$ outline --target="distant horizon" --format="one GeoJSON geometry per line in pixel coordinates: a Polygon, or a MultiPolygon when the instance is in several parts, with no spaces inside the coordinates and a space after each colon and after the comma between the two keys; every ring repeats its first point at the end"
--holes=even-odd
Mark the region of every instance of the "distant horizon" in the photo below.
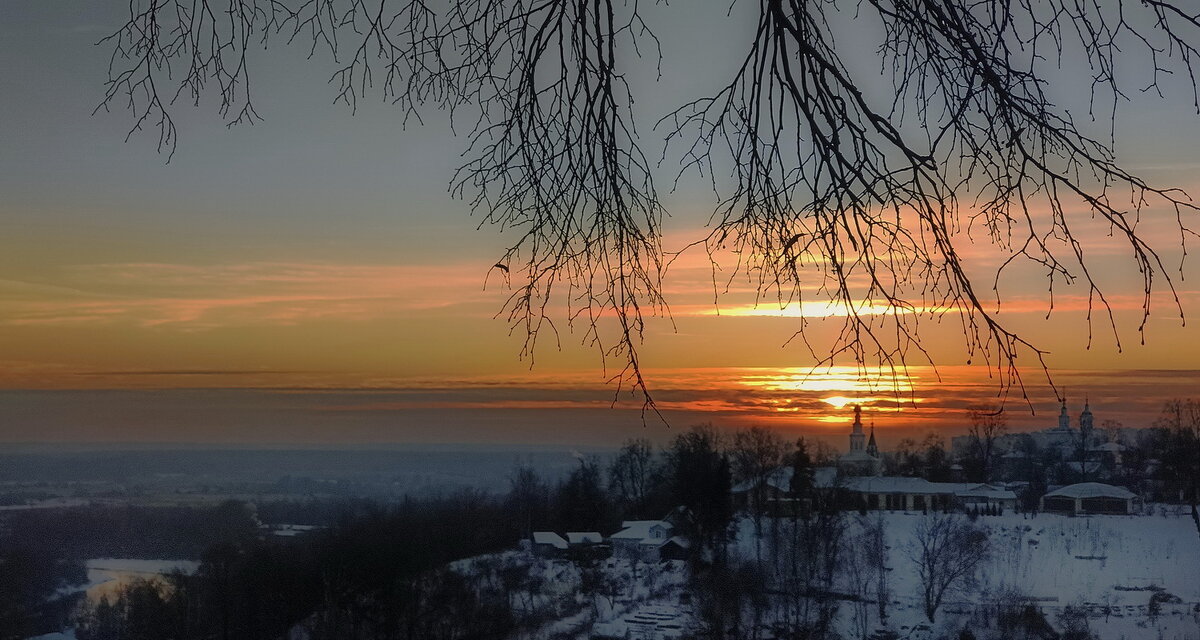
{"type": "MultiPolygon", "coordinates": [[[[544,402],[528,399],[509,404],[511,399],[544,395],[547,390],[502,387],[447,389],[435,386],[417,388],[346,388],[332,389],[272,388],[0,389],[0,452],[50,450],[260,450],[535,451],[612,451],[631,438],[646,438],[658,446],[693,424],[710,423],[724,432],[758,424],[770,427],[790,442],[800,436],[822,439],[841,451],[852,417],[853,398],[840,398],[841,407],[820,399],[837,391],[783,389],[766,392],[753,387],[700,389],[668,388],[662,401],[666,423],[634,402],[612,403],[612,392],[602,385],[549,396],[544,402]],[[785,411],[763,410],[782,402],[796,405],[785,411]],[[815,410],[837,419],[810,419],[807,413],[815,410]]],[[[1167,401],[1195,397],[1200,385],[1200,370],[1156,370],[1136,372],[1093,372],[1088,386],[1066,388],[1068,409],[1074,427],[1087,399],[1098,427],[1111,419],[1130,429],[1151,427],[1167,401]]],[[[947,383],[944,394],[886,407],[864,402],[864,425],[875,428],[881,448],[892,449],[899,440],[937,432],[948,440],[967,431],[967,408],[989,400],[974,394],[987,387],[947,383]]],[[[1010,398],[1005,408],[1011,432],[1032,432],[1056,426],[1059,406],[1057,398],[1043,397],[1033,404],[1034,414],[1020,398],[1010,398]]],[[[1086,379],[1078,371],[1070,379],[1086,379]]]]}

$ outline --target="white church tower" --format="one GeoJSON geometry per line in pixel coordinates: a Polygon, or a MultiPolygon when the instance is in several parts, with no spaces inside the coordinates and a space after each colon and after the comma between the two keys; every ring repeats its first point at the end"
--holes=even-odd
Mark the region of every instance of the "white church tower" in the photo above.
{"type": "Polygon", "coordinates": [[[863,430],[861,410],[861,405],[855,405],[854,410],[854,420],[851,434],[850,435],[850,452],[865,451],[865,434],[863,430]]]}
{"type": "Polygon", "coordinates": [[[1085,406],[1079,418],[1079,424],[1081,432],[1085,433],[1089,433],[1092,431],[1094,424],[1094,418],[1090,408],[1088,400],[1085,397],[1085,406]]]}
{"type": "Polygon", "coordinates": [[[862,422],[862,411],[859,405],[854,406],[854,420],[850,437],[850,450],[838,459],[838,466],[842,473],[853,476],[880,475],[882,467],[881,461],[878,457],[878,450],[874,440],[873,427],[870,446],[867,444],[862,422]]]}

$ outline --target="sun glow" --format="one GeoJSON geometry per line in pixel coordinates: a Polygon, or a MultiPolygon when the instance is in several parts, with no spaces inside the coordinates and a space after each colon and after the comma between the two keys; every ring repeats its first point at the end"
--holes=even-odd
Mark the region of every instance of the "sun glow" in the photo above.
{"type": "Polygon", "coordinates": [[[873,404],[879,398],[867,397],[861,397],[853,398],[842,396],[831,397],[823,398],[822,401],[836,408],[841,409],[850,404],[863,405],[873,404]]]}
{"type": "Polygon", "coordinates": [[[833,415],[833,416],[828,415],[824,416],[818,416],[814,418],[816,422],[834,424],[846,424],[852,422],[851,417],[833,415]]]}
{"type": "MultiPolygon", "coordinates": [[[[738,381],[740,385],[771,391],[800,392],[846,392],[855,394],[874,393],[883,390],[896,393],[907,393],[913,390],[916,377],[882,367],[862,367],[836,366],[813,371],[799,368],[782,369],[773,374],[744,374],[738,381]]],[[[824,401],[838,406],[829,400],[845,398],[847,403],[855,401],[864,402],[878,400],[874,398],[856,399],[849,396],[835,396],[824,401]]]]}
{"type": "Polygon", "coordinates": [[[705,315],[712,315],[738,317],[765,317],[806,318],[810,319],[858,316],[921,314],[936,314],[956,310],[956,307],[898,306],[873,302],[864,300],[851,303],[833,300],[816,300],[797,303],[793,302],[780,306],[772,305],[746,304],[705,311],[705,315]]]}

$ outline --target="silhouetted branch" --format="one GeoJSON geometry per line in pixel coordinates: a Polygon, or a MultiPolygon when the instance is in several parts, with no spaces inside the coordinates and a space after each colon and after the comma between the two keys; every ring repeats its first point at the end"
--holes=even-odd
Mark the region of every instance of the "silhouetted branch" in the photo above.
{"type": "MultiPolygon", "coordinates": [[[[880,27],[879,58],[893,85],[884,98],[845,64],[833,39],[839,0],[737,0],[735,8],[757,2],[758,18],[737,72],[711,95],[687,103],[660,121],[669,147],[681,153],[682,171],[707,171],[721,200],[704,244],[712,256],[729,249],[739,257],[733,274],[748,274],[760,294],[786,306],[817,297],[843,310],[844,322],[829,345],[809,344],[805,320],[796,335],[823,365],[844,359],[903,370],[913,357],[932,362],[921,337],[928,324],[958,319],[970,360],[981,359],[997,374],[1002,389],[1022,388],[1018,357],[1030,353],[1045,370],[1044,351],[1009,328],[998,316],[1000,275],[1018,263],[1044,270],[1053,311],[1056,286],[1081,281],[1089,290],[1088,321],[1100,309],[1116,334],[1115,316],[1075,227],[1086,216],[1104,221],[1127,248],[1144,285],[1142,331],[1157,287],[1175,294],[1173,277],[1138,229],[1141,214],[1153,205],[1173,210],[1185,251],[1196,206],[1185,193],[1150,184],[1118,163],[1111,127],[1106,140],[1089,135],[1046,91],[1059,66],[1081,58],[1092,76],[1089,118],[1112,121],[1127,90],[1115,71],[1117,58],[1143,60],[1142,91],[1158,93],[1167,73],[1185,77],[1200,111],[1195,68],[1200,52],[1200,14],[1168,0],[1108,3],[1097,0],[862,0],[854,9],[880,27]],[[1003,254],[986,297],[961,251],[980,233],[1003,254]]],[[[171,109],[184,96],[195,106],[211,94],[228,126],[259,120],[253,101],[251,46],[269,46],[273,37],[304,46],[308,57],[329,54],[336,100],[351,107],[372,90],[419,120],[422,105],[445,109],[458,121],[469,107],[468,148],[450,187],[489,223],[516,237],[495,267],[519,279],[500,314],[527,337],[522,354],[532,358],[538,336],[562,317],[617,365],[615,380],[649,397],[638,354],[645,313],[667,313],[660,288],[662,207],[638,132],[626,72],[658,44],[635,0],[130,0],[127,24],[101,42],[113,50],[102,109],[120,102],[134,114],[130,133],[156,128],[159,149],[172,155],[179,140],[171,109]]]]}
{"type": "Polygon", "coordinates": [[[1154,187],[1118,165],[1111,143],[1088,137],[1045,92],[1046,66],[1059,63],[1068,39],[1084,52],[1094,73],[1092,103],[1104,92],[1114,101],[1123,94],[1113,71],[1119,41],[1141,42],[1150,55],[1154,88],[1168,58],[1192,74],[1194,54],[1179,29],[1198,26],[1196,19],[1169,5],[1153,7],[1159,19],[1154,27],[1134,27],[1125,16],[1094,3],[868,0],[885,33],[881,49],[885,69],[890,66],[895,97],[890,105],[874,105],[833,47],[826,11],[839,7],[835,1],[759,0],[759,19],[750,50],[732,81],[711,97],[688,103],[661,121],[671,143],[682,146],[683,166],[715,174],[729,162],[733,181],[706,244],[710,254],[729,249],[739,255],[738,269],[753,274],[759,293],[773,295],[779,305],[800,304],[809,296],[832,301],[846,311],[844,324],[832,348],[810,349],[823,364],[841,357],[903,369],[913,352],[929,359],[921,344],[921,321],[959,317],[970,359],[980,357],[997,372],[1003,389],[1022,384],[1016,358],[1029,351],[1045,366],[1043,351],[1005,326],[981,298],[961,255],[958,233],[979,228],[1008,256],[996,273],[993,288],[997,298],[999,275],[1019,258],[1044,267],[1052,296],[1056,284],[1080,279],[1089,286],[1089,326],[1093,304],[1106,311],[1115,333],[1116,321],[1070,222],[1082,216],[1066,212],[1078,202],[1109,223],[1112,234],[1125,240],[1144,283],[1143,329],[1158,275],[1174,296],[1174,282],[1155,251],[1136,231],[1139,216],[1152,199],[1173,209],[1185,234],[1184,214],[1198,210],[1184,192],[1154,187]],[[1111,197],[1116,191],[1132,194],[1126,207],[1111,197]]]}

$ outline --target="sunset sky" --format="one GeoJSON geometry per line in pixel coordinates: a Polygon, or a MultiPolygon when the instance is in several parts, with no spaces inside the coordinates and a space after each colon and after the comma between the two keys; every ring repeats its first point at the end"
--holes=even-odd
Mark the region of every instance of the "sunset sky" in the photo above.
{"type": "MultiPolygon", "coordinates": [[[[597,352],[564,327],[560,346],[544,338],[533,363],[518,358],[523,338],[495,316],[507,294],[502,278],[489,273],[507,239],[479,222],[446,188],[466,143],[434,112],[423,126],[402,127],[394,107],[365,102],[354,116],[333,101],[325,67],[282,45],[262,54],[256,77],[258,110],[266,122],[227,130],[209,108],[178,107],[181,146],[169,165],[155,149],[153,133],[124,139],[131,120],[122,110],[90,115],[102,97],[108,51],[93,44],[120,24],[122,5],[81,1],[0,0],[0,220],[0,442],[137,442],[254,444],[475,443],[616,444],[632,434],[659,438],[693,422],[770,425],[788,434],[836,435],[841,446],[853,402],[862,403],[887,444],[930,429],[962,430],[966,406],[997,401],[997,382],[986,367],[967,365],[955,319],[924,323],[937,371],[917,359],[905,374],[870,370],[865,381],[850,364],[811,372],[812,356],[790,339],[799,326],[795,309],[755,300],[749,283],[735,279],[714,306],[713,266],[697,249],[678,258],[664,280],[672,317],[650,319],[641,356],[650,386],[671,427],[643,417],[638,398],[616,392],[597,352]]],[[[1086,395],[1099,420],[1147,426],[1165,399],[1200,396],[1200,265],[1192,258],[1180,272],[1179,234],[1171,212],[1151,208],[1141,223],[1174,274],[1186,327],[1165,288],[1156,298],[1142,345],[1140,277],[1100,223],[1080,228],[1115,310],[1122,348],[1119,353],[1105,318],[1096,314],[1089,350],[1086,288],[1056,288],[1054,313],[1047,318],[1046,280],[1032,269],[1016,270],[1001,283],[1002,317],[1049,354],[1054,381],[1077,415],[1086,395]]],[[[1117,140],[1123,162],[1152,181],[1200,194],[1200,122],[1189,94],[1181,89],[1167,103],[1139,99],[1122,107],[1117,140]]],[[[694,42],[719,42],[731,29],[721,7],[684,12],[683,22],[663,32],[664,78],[636,107],[649,121],[726,76],[739,43],[694,49],[694,42]]],[[[715,202],[703,179],[690,176],[667,195],[666,249],[679,250],[701,236],[715,202]]],[[[1037,365],[1023,371],[1033,409],[1010,394],[1011,423],[1020,430],[1053,425],[1058,402],[1037,365]]],[[[841,311],[815,304],[805,309],[809,316],[836,316],[810,325],[809,341],[826,340],[841,311]]],[[[978,245],[967,258],[984,274],[997,262],[993,248],[978,245]]],[[[1055,90],[1067,97],[1087,88],[1066,77],[1055,90]]]]}

